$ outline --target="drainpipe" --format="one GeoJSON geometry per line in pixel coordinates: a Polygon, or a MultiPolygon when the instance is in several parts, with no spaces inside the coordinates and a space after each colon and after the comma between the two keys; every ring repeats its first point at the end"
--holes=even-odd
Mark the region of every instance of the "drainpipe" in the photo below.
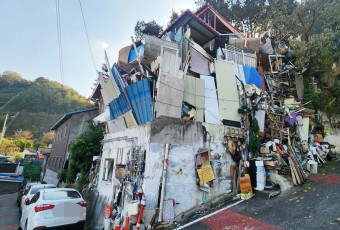
{"type": "Polygon", "coordinates": [[[161,192],[159,213],[159,217],[158,221],[161,222],[162,220],[163,209],[164,201],[165,189],[166,183],[167,165],[167,161],[169,153],[169,146],[168,142],[165,146],[165,151],[163,163],[162,181],[162,185],[161,192]]]}

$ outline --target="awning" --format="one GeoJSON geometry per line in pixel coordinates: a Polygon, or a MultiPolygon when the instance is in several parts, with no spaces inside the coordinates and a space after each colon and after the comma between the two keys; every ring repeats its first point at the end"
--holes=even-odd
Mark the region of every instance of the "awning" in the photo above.
{"type": "Polygon", "coordinates": [[[93,119],[94,122],[101,123],[106,122],[107,119],[108,121],[110,116],[109,109],[106,109],[105,111],[98,116],[93,119]]]}

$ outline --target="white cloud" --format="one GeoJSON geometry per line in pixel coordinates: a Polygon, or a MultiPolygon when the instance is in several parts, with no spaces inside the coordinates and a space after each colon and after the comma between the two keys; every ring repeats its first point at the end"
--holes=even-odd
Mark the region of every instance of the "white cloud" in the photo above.
{"type": "Polygon", "coordinates": [[[110,47],[110,44],[109,43],[104,41],[105,40],[97,40],[96,43],[97,46],[102,49],[105,50],[109,47],[110,47]]]}

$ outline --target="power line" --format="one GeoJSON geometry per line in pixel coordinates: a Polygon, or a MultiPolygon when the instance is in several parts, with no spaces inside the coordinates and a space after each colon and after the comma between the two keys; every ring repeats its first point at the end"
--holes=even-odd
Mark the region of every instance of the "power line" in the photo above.
{"type": "Polygon", "coordinates": [[[79,0],[79,3],[82,15],[83,22],[86,34],[88,45],[90,52],[94,68],[96,73],[97,73],[96,67],[94,59],[93,54],[90,43],[88,33],[85,19],[82,6],[81,0],[79,0]]]}
{"type": "Polygon", "coordinates": [[[61,82],[63,86],[64,84],[64,79],[63,62],[63,57],[62,44],[61,31],[60,14],[59,4],[59,0],[56,0],[56,8],[57,26],[58,39],[59,57],[59,64],[60,72],[61,82]]]}
{"type": "Polygon", "coordinates": [[[63,60],[63,56],[62,41],[61,28],[60,11],[59,0],[56,0],[56,9],[57,27],[58,44],[59,52],[59,63],[60,73],[62,88],[62,97],[63,101],[62,101],[64,112],[66,112],[66,105],[65,107],[66,101],[66,91],[64,87],[64,75],[63,60]]]}

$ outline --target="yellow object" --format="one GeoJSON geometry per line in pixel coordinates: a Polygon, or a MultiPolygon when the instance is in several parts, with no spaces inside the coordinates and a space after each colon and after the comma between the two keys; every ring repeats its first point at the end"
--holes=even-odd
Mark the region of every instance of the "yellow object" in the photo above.
{"type": "Polygon", "coordinates": [[[198,169],[197,170],[198,175],[200,180],[200,184],[203,184],[210,181],[214,180],[215,178],[211,165],[209,164],[210,165],[205,165],[198,169]]]}

